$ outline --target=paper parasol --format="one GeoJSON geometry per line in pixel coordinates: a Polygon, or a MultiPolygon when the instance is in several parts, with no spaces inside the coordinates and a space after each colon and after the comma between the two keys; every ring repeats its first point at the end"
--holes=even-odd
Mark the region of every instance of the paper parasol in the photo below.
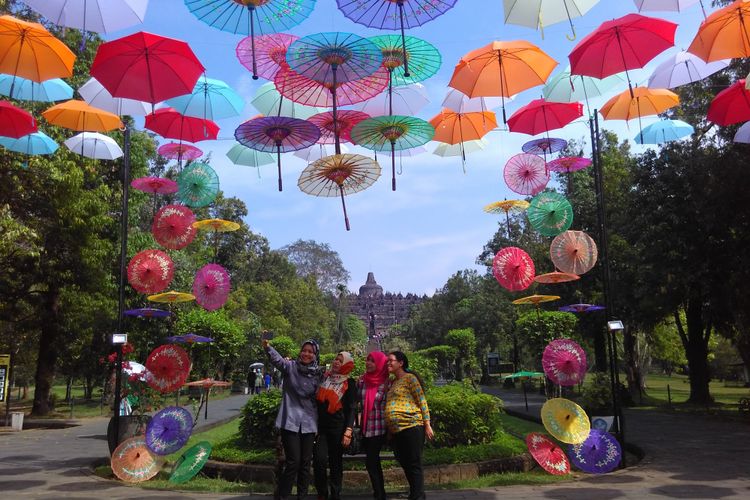
{"type": "Polygon", "coordinates": [[[509,159],[505,166],[503,175],[506,183],[511,190],[519,194],[528,195],[535,195],[543,190],[546,186],[550,179],[544,160],[538,156],[526,153],[522,153],[514,156],[509,159]]]}
{"type": "Polygon", "coordinates": [[[574,281],[580,279],[580,276],[574,274],[558,272],[547,273],[535,276],[535,282],[539,283],[548,284],[553,284],[564,283],[574,281]]]}
{"type": "Polygon", "coordinates": [[[438,50],[429,42],[413,36],[405,36],[403,40],[399,35],[379,35],[369,39],[378,46],[383,56],[383,65],[390,73],[390,86],[402,86],[423,81],[435,75],[440,68],[442,62],[442,58],[438,50]],[[405,76],[405,59],[408,63],[409,77],[405,76]],[[406,54],[404,59],[404,49],[406,54]]]}
{"type": "Polygon", "coordinates": [[[111,461],[111,470],[121,481],[136,483],[148,480],[155,476],[159,471],[161,467],[161,461],[147,448],[144,436],[137,436],[126,440],[119,445],[112,454],[111,461]]]}
{"type": "Polygon", "coordinates": [[[562,386],[573,386],[583,381],[587,370],[586,354],[580,346],[575,342],[569,339],[557,339],[549,343],[544,350],[542,358],[542,365],[546,376],[555,383],[562,386]]]}
{"type": "MultiPolygon", "coordinates": [[[[279,70],[274,78],[274,84],[279,93],[285,98],[305,107],[332,108],[334,103],[333,88],[331,84],[322,83],[300,74],[286,66],[279,70]]],[[[372,74],[364,78],[347,82],[340,82],[336,84],[336,106],[352,105],[366,101],[381,93],[388,86],[388,73],[384,68],[380,68],[372,74]]]]}
{"type": "Polygon", "coordinates": [[[193,285],[193,292],[197,304],[209,311],[217,310],[226,303],[231,287],[230,277],[227,271],[221,266],[217,264],[207,264],[197,271],[195,277],[193,285]]]}
{"type": "Polygon", "coordinates": [[[134,179],[131,183],[131,187],[143,192],[155,194],[171,194],[177,192],[178,186],[176,182],[170,179],[150,176],[148,177],[142,177],[134,179]]]}
{"type": "Polygon", "coordinates": [[[569,228],[573,220],[573,210],[571,205],[567,199],[558,193],[550,192],[541,192],[533,198],[527,211],[528,220],[535,229],[544,236],[556,236],[569,228]]]}
{"type": "Polygon", "coordinates": [[[516,299],[511,302],[516,305],[533,305],[537,306],[541,303],[559,300],[560,298],[559,296],[549,295],[538,295],[536,294],[516,299]]]}
{"type": "Polygon", "coordinates": [[[622,455],[621,447],[616,438],[607,432],[596,429],[591,429],[590,434],[583,443],[569,446],[569,454],[571,462],[582,471],[597,474],[610,472],[615,469],[619,465],[622,455]]]}
{"type": "Polygon", "coordinates": [[[239,42],[236,48],[236,56],[240,63],[249,71],[253,71],[253,45],[254,43],[255,65],[256,75],[268,80],[272,80],[281,67],[286,66],[286,53],[290,45],[300,37],[285,33],[273,33],[254,37],[246,37],[239,42]]]}
{"type": "Polygon", "coordinates": [[[162,145],[158,148],[157,153],[165,158],[178,160],[181,164],[182,160],[190,161],[198,159],[203,155],[203,151],[197,147],[189,144],[175,143],[172,142],[162,145]]]}
{"type": "Polygon", "coordinates": [[[562,398],[554,398],[546,401],[542,407],[541,412],[542,421],[546,430],[554,437],[562,442],[570,444],[578,444],[583,442],[588,436],[591,428],[589,418],[583,409],[572,401],[562,398]]]}
{"type": "Polygon", "coordinates": [[[209,337],[201,336],[191,333],[187,333],[189,334],[166,337],[166,341],[174,343],[185,343],[189,344],[198,343],[210,343],[214,341],[214,339],[209,337]]]}
{"type": "Polygon", "coordinates": [[[190,374],[191,364],[188,354],[181,347],[171,344],[159,346],[150,353],[146,361],[145,365],[148,371],[147,382],[150,387],[163,394],[169,393],[179,389],[185,382],[190,374]]]}
{"type": "Polygon", "coordinates": [[[191,434],[193,425],[193,419],[189,411],[181,407],[172,406],[163,409],[156,413],[146,426],[145,440],[149,450],[158,455],[168,455],[177,451],[186,444],[191,434]]]}
{"type": "Polygon", "coordinates": [[[189,302],[195,300],[195,296],[191,294],[182,292],[173,291],[169,291],[154,295],[147,296],[147,300],[154,302],[161,303],[167,303],[171,304],[176,303],[189,302]]]}
{"type": "Polygon", "coordinates": [[[493,274],[497,281],[505,288],[511,291],[519,291],[524,290],[532,284],[535,276],[535,269],[534,264],[531,258],[526,252],[519,248],[515,247],[506,247],[497,252],[493,260],[493,274]]]}
{"type": "Polygon", "coordinates": [[[180,484],[188,481],[198,474],[208,460],[212,450],[212,445],[207,441],[201,441],[184,452],[180,458],[176,461],[169,479],[170,483],[180,484]]]}
{"type": "Polygon", "coordinates": [[[563,157],[547,162],[547,170],[564,173],[569,173],[584,169],[592,165],[592,161],[589,159],[581,157],[563,157]]]}
{"type": "Polygon", "coordinates": [[[196,235],[197,231],[191,224],[196,220],[193,212],[187,207],[179,205],[168,205],[163,207],[156,213],[152,227],[152,233],[156,241],[161,245],[168,249],[177,250],[184,248],[192,242],[196,235]]]}
{"type": "Polygon", "coordinates": [[[156,308],[138,308],[124,311],[124,315],[133,317],[152,318],[162,318],[171,316],[172,313],[168,311],[156,308]]]}
{"type": "Polygon", "coordinates": [[[213,218],[215,219],[206,219],[194,222],[193,227],[200,230],[210,230],[218,232],[230,232],[238,230],[241,227],[238,223],[226,220],[213,218]]]}
{"type": "Polygon", "coordinates": [[[219,179],[217,174],[208,164],[200,162],[190,164],[186,167],[178,174],[177,183],[179,187],[178,198],[185,204],[191,207],[203,207],[212,203],[218,194],[219,188],[219,179]]]}
{"type": "Polygon", "coordinates": [[[529,203],[524,200],[504,200],[491,203],[484,207],[484,212],[495,214],[504,213],[506,217],[506,225],[508,233],[510,235],[509,212],[512,211],[517,211],[521,212],[529,208],[529,203]]]}
{"type": "Polygon", "coordinates": [[[127,271],[128,281],[133,288],[140,293],[151,294],[157,293],[165,289],[172,281],[174,274],[174,265],[172,259],[163,251],[150,249],[139,252],[132,258],[128,265],[127,271]]]}
{"type": "Polygon", "coordinates": [[[334,121],[332,112],[326,112],[317,114],[307,119],[318,126],[321,132],[318,142],[324,144],[335,144],[335,134],[345,141],[351,141],[350,135],[352,128],[360,122],[371,117],[363,112],[351,110],[342,110],[337,113],[337,120],[334,121]]]}
{"type": "Polygon", "coordinates": [[[564,475],[570,473],[570,465],[566,455],[561,448],[543,434],[531,432],[526,437],[526,442],[528,450],[537,463],[545,470],[550,473],[556,475],[564,475]]]}
{"type": "Polygon", "coordinates": [[[527,153],[546,156],[548,154],[559,152],[567,146],[567,141],[559,138],[542,138],[538,139],[535,139],[528,141],[522,145],[522,151],[527,153]]]}
{"type": "Polygon", "coordinates": [[[594,267],[596,263],[598,254],[597,246],[592,238],[582,231],[566,231],[554,238],[550,247],[550,257],[556,268],[564,272],[579,275],[584,274],[594,267]]]}
{"type": "Polygon", "coordinates": [[[587,304],[578,303],[580,304],[572,304],[565,306],[560,307],[559,310],[564,312],[581,313],[592,312],[606,309],[604,306],[587,304]]]}

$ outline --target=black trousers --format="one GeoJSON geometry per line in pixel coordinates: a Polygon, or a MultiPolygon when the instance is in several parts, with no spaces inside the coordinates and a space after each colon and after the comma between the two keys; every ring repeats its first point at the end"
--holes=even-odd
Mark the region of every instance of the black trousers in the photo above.
{"type": "Polygon", "coordinates": [[[409,428],[394,434],[391,444],[396,458],[404,471],[406,477],[410,488],[408,500],[420,500],[425,499],[424,480],[422,465],[422,454],[424,442],[424,427],[421,425],[409,428]]]}
{"type": "Polygon", "coordinates": [[[367,438],[367,437],[362,438],[362,446],[366,455],[366,468],[371,482],[373,493],[373,497],[377,500],[386,500],[383,472],[380,457],[380,453],[386,439],[386,435],[382,435],[367,438]]]}
{"type": "Polygon", "coordinates": [[[315,439],[315,433],[304,433],[281,430],[281,436],[285,459],[279,482],[279,487],[278,492],[281,499],[289,498],[291,494],[292,488],[296,480],[297,492],[297,498],[304,498],[307,494],[311,477],[310,472],[310,468],[313,452],[313,447],[315,439]]]}
{"type": "Polygon", "coordinates": [[[343,428],[320,432],[315,442],[314,453],[314,478],[317,496],[331,500],[340,500],[342,487],[343,473],[343,446],[341,442],[343,435],[343,428]],[[330,467],[330,474],[327,472],[330,467]]]}

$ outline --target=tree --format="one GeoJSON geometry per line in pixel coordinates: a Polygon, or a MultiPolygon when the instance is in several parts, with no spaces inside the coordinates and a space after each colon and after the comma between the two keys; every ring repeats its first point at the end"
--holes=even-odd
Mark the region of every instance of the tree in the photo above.
{"type": "Polygon", "coordinates": [[[201,308],[193,308],[181,314],[175,324],[175,332],[181,335],[190,333],[214,339],[209,345],[195,345],[191,346],[194,369],[202,377],[215,377],[221,379],[226,378],[231,372],[239,356],[240,352],[247,342],[245,334],[239,324],[230,318],[228,312],[222,309],[214,311],[207,311],[201,308]]]}
{"type": "Polygon", "coordinates": [[[337,285],[346,284],[350,278],[349,272],[345,268],[341,259],[337,252],[331,249],[327,243],[319,243],[312,240],[299,240],[283,247],[279,250],[296,268],[299,277],[312,277],[320,290],[331,294],[335,293],[337,285]]]}
{"type": "Polygon", "coordinates": [[[476,339],[474,332],[471,328],[465,328],[463,329],[454,329],[449,331],[445,338],[446,344],[454,348],[456,353],[455,363],[456,369],[456,380],[462,381],[465,373],[470,379],[474,376],[474,371],[477,365],[475,352],[477,345],[476,339]]]}
{"type": "Polygon", "coordinates": [[[575,332],[577,318],[573,314],[565,312],[533,311],[522,314],[516,322],[516,332],[522,352],[521,357],[521,367],[541,369],[541,360],[544,349],[550,341],[562,338],[572,338],[582,343],[582,339],[575,332]]]}

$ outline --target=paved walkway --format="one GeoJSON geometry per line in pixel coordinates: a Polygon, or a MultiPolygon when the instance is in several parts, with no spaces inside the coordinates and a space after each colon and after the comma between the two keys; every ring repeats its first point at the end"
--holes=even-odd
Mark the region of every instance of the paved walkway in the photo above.
{"type": "MultiPolygon", "coordinates": [[[[590,499],[595,500],[656,498],[727,499],[750,499],[750,460],[746,451],[750,443],[750,423],[733,422],[707,417],[637,410],[630,410],[624,415],[628,441],[638,444],[646,452],[646,458],[634,467],[601,476],[586,476],[581,480],[542,486],[515,486],[474,490],[429,492],[429,499],[574,499],[590,499]]],[[[91,419],[77,427],[60,430],[36,430],[0,434],[0,490],[2,498],[77,499],[81,498],[136,499],[234,499],[249,496],[188,494],[173,492],[158,492],[123,486],[91,476],[87,471],[88,464],[106,454],[106,419],[91,419]]],[[[236,414],[249,396],[236,396],[211,403],[208,423],[236,414]]],[[[523,396],[493,388],[510,409],[524,411],[523,396]]],[[[536,395],[529,395],[529,412],[538,416],[543,399],[536,395]]],[[[252,496],[260,499],[268,496],[252,496]]]]}

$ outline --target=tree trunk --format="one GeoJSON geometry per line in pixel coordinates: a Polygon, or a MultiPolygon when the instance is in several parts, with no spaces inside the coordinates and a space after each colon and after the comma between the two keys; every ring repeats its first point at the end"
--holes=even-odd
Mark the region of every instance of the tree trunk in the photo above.
{"type": "Polygon", "coordinates": [[[49,401],[52,383],[54,378],[57,353],[55,346],[59,333],[59,290],[52,285],[45,296],[43,313],[44,320],[41,325],[35,381],[35,392],[31,415],[36,416],[47,416],[51,410],[49,401]]]}
{"type": "Polygon", "coordinates": [[[609,369],[606,341],[606,336],[604,328],[596,328],[594,336],[595,367],[594,368],[596,372],[601,372],[606,373],[609,369]]]}
{"type": "Polygon", "coordinates": [[[675,322],[684,346],[688,363],[690,388],[689,403],[704,405],[711,404],[713,400],[709,390],[710,373],[708,361],[708,343],[711,333],[712,325],[704,323],[703,302],[696,285],[694,285],[687,302],[686,313],[686,329],[684,328],[678,311],[674,312],[675,322]]]}
{"type": "Polygon", "coordinates": [[[72,394],[73,378],[69,376],[67,377],[66,386],[66,391],[65,400],[66,402],[70,402],[72,397],[72,394]]]}
{"type": "Polygon", "coordinates": [[[84,378],[84,398],[89,402],[93,397],[93,388],[94,390],[93,378],[90,374],[86,374],[84,378]]]}

